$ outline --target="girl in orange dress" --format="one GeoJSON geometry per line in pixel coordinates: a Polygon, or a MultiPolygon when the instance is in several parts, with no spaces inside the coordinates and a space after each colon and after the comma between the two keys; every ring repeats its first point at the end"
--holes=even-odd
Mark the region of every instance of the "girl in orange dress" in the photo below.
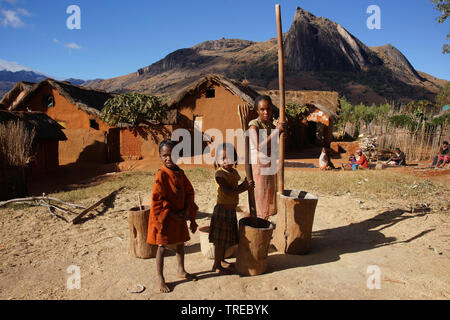
{"type": "Polygon", "coordinates": [[[170,140],[163,140],[159,146],[159,155],[163,165],[156,174],[152,190],[151,206],[149,220],[147,243],[154,245],[158,245],[156,260],[158,279],[158,285],[161,292],[170,292],[163,275],[164,255],[166,248],[175,250],[178,264],[178,277],[195,281],[196,277],[186,272],[184,266],[184,243],[190,239],[186,218],[188,216],[190,223],[190,230],[194,234],[198,227],[195,220],[198,208],[194,201],[194,190],[190,182],[184,173],[172,160],[171,153],[175,143],[170,140]]]}

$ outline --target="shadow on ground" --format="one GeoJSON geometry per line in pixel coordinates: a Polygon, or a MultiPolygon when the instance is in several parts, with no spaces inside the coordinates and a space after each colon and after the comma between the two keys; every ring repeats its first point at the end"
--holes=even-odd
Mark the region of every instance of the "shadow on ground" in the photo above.
{"type": "Polygon", "coordinates": [[[394,237],[386,237],[381,231],[405,220],[426,215],[431,210],[427,209],[415,209],[413,214],[408,210],[399,209],[383,212],[371,218],[358,223],[353,223],[346,226],[312,232],[311,249],[309,253],[304,255],[296,255],[276,253],[276,249],[272,246],[269,250],[268,263],[268,273],[294,268],[321,264],[338,261],[343,254],[359,252],[395,244],[404,243],[409,243],[436,229],[429,229],[422,231],[410,239],[399,241],[394,237]]]}

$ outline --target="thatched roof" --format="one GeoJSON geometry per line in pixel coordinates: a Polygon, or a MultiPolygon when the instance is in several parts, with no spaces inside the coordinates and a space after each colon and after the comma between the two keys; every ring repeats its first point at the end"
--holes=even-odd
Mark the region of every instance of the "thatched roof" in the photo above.
{"type": "Polygon", "coordinates": [[[10,121],[24,121],[26,125],[30,130],[33,128],[35,129],[35,139],[44,140],[67,140],[67,138],[63,131],[62,132],[63,127],[54,120],[44,113],[38,112],[12,112],[0,110],[0,124],[5,124],[10,121]]]}
{"type": "Polygon", "coordinates": [[[185,87],[176,93],[175,96],[170,99],[167,104],[168,104],[169,108],[176,108],[179,103],[188,95],[198,93],[201,86],[205,84],[218,85],[225,87],[229,91],[234,95],[238,96],[244,101],[248,103],[253,106],[254,101],[259,94],[255,91],[249,87],[244,85],[241,83],[234,80],[228,79],[223,76],[215,74],[209,74],[199,79],[195,82],[185,87]]]}
{"type": "MultiPolygon", "coordinates": [[[[313,105],[317,108],[322,111],[329,116],[336,119],[339,113],[340,109],[339,95],[338,92],[330,91],[303,91],[285,91],[285,103],[295,103],[303,106],[306,105],[313,105]]],[[[279,97],[279,90],[270,90],[263,93],[270,96],[274,105],[278,106],[280,98],[279,97]]]]}
{"type": "Polygon", "coordinates": [[[23,81],[19,81],[9,92],[6,93],[0,101],[0,105],[4,105],[6,107],[4,108],[11,107],[14,102],[22,91],[24,94],[28,93],[36,83],[32,82],[23,81]]]}
{"type": "Polygon", "coordinates": [[[61,82],[48,78],[34,85],[28,93],[17,102],[14,107],[9,110],[14,110],[25,109],[27,101],[37,93],[42,86],[49,85],[58,91],[60,95],[67,99],[67,101],[76,106],[81,110],[92,116],[100,117],[100,112],[104,104],[108,99],[113,98],[116,94],[103,91],[95,90],[80,86],[73,85],[68,82],[61,82]]]}

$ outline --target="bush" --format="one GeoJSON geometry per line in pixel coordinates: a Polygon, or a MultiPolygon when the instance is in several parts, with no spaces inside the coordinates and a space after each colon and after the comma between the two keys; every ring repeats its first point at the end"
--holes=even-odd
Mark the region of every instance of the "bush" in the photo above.
{"type": "Polygon", "coordinates": [[[396,115],[389,117],[388,121],[389,125],[390,125],[395,128],[407,128],[411,131],[413,131],[417,129],[418,123],[409,115],[402,114],[400,115],[396,115]]]}
{"type": "Polygon", "coordinates": [[[166,115],[167,111],[162,99],[158,97],[139,93],[125,93],[110,99],[106,101],[101,112],[102,119],[110,125],[116,125],[120,123],[126,124],[131,126],[135,126],[146,121],[152,121],[161,122],[166,115]]]}

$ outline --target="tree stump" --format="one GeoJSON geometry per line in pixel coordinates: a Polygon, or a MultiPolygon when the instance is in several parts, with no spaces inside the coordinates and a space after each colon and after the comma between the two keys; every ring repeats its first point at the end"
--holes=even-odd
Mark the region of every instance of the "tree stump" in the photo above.
{"type": "Polygon", "coordinates": [[[244,275],[249,275],[251,276],[263,274],[267,268],[267,258],[271,237],[274,229],[272,224],[268,221],[258,218],[249,217],[247,218],[242,218],[239,222],[239,241],[236,259],[236,267],[239,274],[244,275]]]}
{"type": "Polygon", "coordinates": [[[318,200],[316,196],[304,191],[294,190],[284,190],[283,194],[277,193],[278,201],[278,213],[276,227],[273,239],[273,243],[279,252],[293,254],[304,254],[309,252],[311,243],[312,229],[315,211],[318,200]]]}
{"type": "Polygon", "coordinates": [[[129,210],[128,215],[128,219],[130,234],[130,251],[133,256],[144,259],[153,258],[156,256],[157,246],[151,245],[147,243],[148,221],[149,221],[150,207],[148,206],[141,207],[135,207],[129,210]]]}

